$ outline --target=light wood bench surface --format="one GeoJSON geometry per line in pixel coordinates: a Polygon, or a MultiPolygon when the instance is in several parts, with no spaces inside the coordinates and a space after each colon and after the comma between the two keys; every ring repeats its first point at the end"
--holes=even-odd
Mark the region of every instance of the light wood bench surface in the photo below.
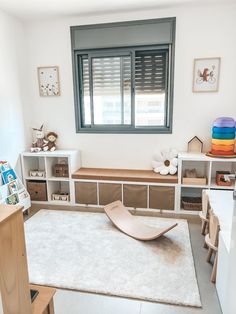
{"type": "Polygon", "coordinates": [[[165,183],[177,184],[178,180],[177,175],[169,175],[163,176],[158,174],[151,170],[138,170],[118,169],[96,168],[79,168],[72,176],[73,179],[81,179],[100,180],[119,181],[142,182],[165,183]]]}

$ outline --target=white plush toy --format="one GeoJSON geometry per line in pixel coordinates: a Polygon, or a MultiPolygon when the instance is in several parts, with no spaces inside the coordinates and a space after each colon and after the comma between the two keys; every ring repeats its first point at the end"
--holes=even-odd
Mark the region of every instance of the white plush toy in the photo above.
{"type": "Polygon", "coordinates": [[[153,157],[154,159],[152,162],[152,166],[154,170],[154,172],[159,173],[162,175],[166,175],[169,174],[174,175],[177,171],[178,161],[177,157],[178,153],[177,150],[173,149],[167,149],[165,150],[160,151],[162,152],[155,153],[153,157]]]}

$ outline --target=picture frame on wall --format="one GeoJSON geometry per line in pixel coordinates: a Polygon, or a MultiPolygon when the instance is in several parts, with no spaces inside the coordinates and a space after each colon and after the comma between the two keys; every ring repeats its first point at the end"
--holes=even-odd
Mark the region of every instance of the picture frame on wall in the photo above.
{"type": "Polygon", "coordinates": [[[38,72],[39,94],[43,97],[58,96],[60,96],[60,90],[59,71],[59,67],[57,66],[46,66],[37,68],[38,72]]]}
{"type": "Polygon", "coordinates": [[[218,92],[219,88],[219,84],[220,68],[221,58],[219,57],[215,57],[213,58],[198,58],[194,59],[193,81],[193,92],[218,92]]]}

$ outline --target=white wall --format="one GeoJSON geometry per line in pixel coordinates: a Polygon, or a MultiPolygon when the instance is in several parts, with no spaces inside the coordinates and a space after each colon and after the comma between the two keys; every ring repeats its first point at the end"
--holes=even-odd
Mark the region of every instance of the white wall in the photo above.
{"type": "Polygon", "coordinates": [[[1,116],[0,125],[0,160],[8,160],[14,168],[17,164],[19,154],[25,147],[23,113],[22,99],[20,85],[20,69],[19,64],[22,63],[23,57],[22,48],[24,44],[23,26],[19,21],[1,11],[0,12],[0,118],[1,116]]]}
{"type": "Polygon", "coordinates": [[[27,32],[29,67],[29,90],[26,110],[33,114],[28,117],[27,126],[28,138],[31,139],[31,127],[40,125],[45,122],[46,128],[58,132],[59,136],[59,144],[61,148],[74,148],[81,149],[83,166],[98,167],[149,168],[153,152],[167,147],[175,147],[181,150],[185,150],[187,141],[195,135],[204,140],[205,150],[209,148],[212,121],[219,116],[236,116],[236,95],[235,91],[236,49],[235,31],[236,27],[236,5],[219,5],[208,6],[179,7],[172,9],[132,12],[121,14],[72,18],[38,22],[28,24],[26,28],[27,32]],[[89,24],[164,17],[176,16],[177,20],[175,75],[174,112],[173,134],[169,135],[152,134],[148,135],[92,134],[76,134],[75,127],[71,55],[70,36],[70,25],[89,24]],[[222,62],[220,80],[220,91],[216,93],[192,93],[192,81],[193,59],[200,57],[222,57],[222,62]],[[54,98],[39,98],[36,68],[44,65],[59,65],[60,69],[62,96],[54,98]]]}

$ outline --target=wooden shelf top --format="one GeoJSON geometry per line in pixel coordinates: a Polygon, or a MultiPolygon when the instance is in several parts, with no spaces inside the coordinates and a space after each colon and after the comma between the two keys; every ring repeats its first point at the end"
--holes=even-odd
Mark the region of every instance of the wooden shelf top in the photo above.
{"type": "Polygon", "coordinates": [[[22,211],[22,206],[5,205],[1,204],[3,205],[0,205],[0,224],[7,220],[8,219],[14,214],[19,211],[22,211]]]}
{"type": "Polygon", "coordinates": [[[138,170],[116,169],[93,168],[92,168],[81,168],[71,175],[73,179],[81,179],[100,180],[121,181],[142,182],[165,183],[174,184],[178,184],[178,179],[177,175],[169,175],[163,176],[154,172],[151,170],[138,170]]]}

